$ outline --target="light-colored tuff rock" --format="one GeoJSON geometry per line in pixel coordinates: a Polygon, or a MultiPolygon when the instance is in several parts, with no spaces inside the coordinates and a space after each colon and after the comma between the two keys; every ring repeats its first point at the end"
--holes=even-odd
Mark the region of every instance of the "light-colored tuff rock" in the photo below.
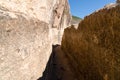
{"type": "MultiPolygon", "coordinates": [[[[120,5],[120,0],[117,0],[116,3],[112,3],[105,5],[103,9],[111,9],[112,8],[120,5]]],[[[99,10],[98,9],[98,11],[99,11],[99,10]]]]}
{"type": "Polygon", "coordinates": [[[105,5],[103,9],[110,9],[117,6],[118,5],[120,5],[115,3],[111,3],[106,5],[105,5]]]}
{"type": "Polygon", "coordinates": [[[70,23],[71,16],[70,16],[69,12],[69,8],[68,1],[66,0],[0,0],[0,80],[35,80],[42,76],[42,74],[45,68],[51,52],[52,50],[52,44],[59,43],[60,43],[64,28],[68,26],[70,23]]]}

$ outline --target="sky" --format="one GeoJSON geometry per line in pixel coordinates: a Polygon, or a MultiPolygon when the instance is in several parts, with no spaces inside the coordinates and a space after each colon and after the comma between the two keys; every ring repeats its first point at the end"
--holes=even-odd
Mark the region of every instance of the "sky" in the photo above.
{"type": "Polygon", "coordinates": [[[69,0],[70,7],[71,13],[72,15],[77,16],[81,18],[83,18],[88,15],[95,11],[96,10],[103,8],[105,5],[111,3],[115,3],[116,0],[69,0]]]}

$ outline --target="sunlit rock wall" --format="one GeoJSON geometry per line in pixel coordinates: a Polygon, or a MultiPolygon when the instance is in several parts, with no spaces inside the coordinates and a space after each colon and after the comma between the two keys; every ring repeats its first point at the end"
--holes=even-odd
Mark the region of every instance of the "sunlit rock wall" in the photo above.
{"type": "MultiPolygon", "coordinates": [[[[35,80],[42,76],[42,74],[45,68],[51,52],[52,48],[52,44],[60,42],[58,41],[59,34],[58,36],[58,32],[61,32],[61,37],[64,28],[68,25],[70,24],[70,20],[71,18],[69,12],[69,6],[67,0],[20,0],[0,0],[0,80],[35,80]],[[54,33],[53,30],[56,29],[56,30],[54,33]],[[57,34],[57,38],[56,36],[57,34]]],[[[60,41],[61,39],[61,38],[59,39],[60,41]]]]}

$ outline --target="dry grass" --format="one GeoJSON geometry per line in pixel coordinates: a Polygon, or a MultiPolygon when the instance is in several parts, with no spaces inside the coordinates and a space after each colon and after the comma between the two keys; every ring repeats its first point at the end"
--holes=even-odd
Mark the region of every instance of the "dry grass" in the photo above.
{"type": "Polygon", "coordinates": [[[117,6],[117,7],[109,9],[110,10],[104,9],[103,9],[98,12],[94,13],[89,16],[86,17],[79,25],[78,29],[76,30],[73,25],[71,28],[67,28],[64,33],[62,43],[62,48],[63,50],[67,55],[68,56],[74,71],[77,76],[79,80],[120,80],[120,6],[117,6]]]}

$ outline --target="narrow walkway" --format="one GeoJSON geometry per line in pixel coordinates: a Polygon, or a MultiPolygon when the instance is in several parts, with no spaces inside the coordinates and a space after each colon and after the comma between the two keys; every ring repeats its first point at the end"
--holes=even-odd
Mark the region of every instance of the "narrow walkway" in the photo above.
{"type": "Polygon", "coordinates": [[[53,51],[51,55],[50,59],[46,67],[46,69],[43,74],[43,75],[44,76],[37,80],[78,80],[74,77],[73,73],[70,68],[69,62],[67,58],[63,52],[62,51],[60,46],[56,45],[57,46],[53,46],[53,51]]]}

